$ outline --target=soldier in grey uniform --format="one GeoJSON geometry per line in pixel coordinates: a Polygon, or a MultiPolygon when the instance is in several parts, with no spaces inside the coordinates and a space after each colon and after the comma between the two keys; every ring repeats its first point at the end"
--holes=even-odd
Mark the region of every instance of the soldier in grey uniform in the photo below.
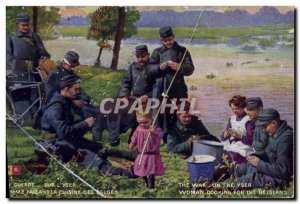
{"type": "MultiPolygon", "coordinates": [[[[36,69],[38,67],[39,61],[42,57],[50,58],[50,55],[45,48],[40,36],[36,33],[30,30],[30,17],[28,13],[18,13],[16,16],[16,30],[14,34],[7,35],[6,42],[6,75],[8,87],[8,91],[10,84],[24,82],[22,83],[33,82],[41,82],[42,80],[39,74],[36,69]]],[[[11,101],[13,101],[14,106],[12,109],[16,111],[13,113],[21,115],[39,96],[38,89],[28,88],[21,88],[23,89],[14,90],[11,94],[11,101]]],[[[39,104],[37,104],[33,107],[32,107],[28,113],[24,115],[23,119],[31,119],[34,113],[38,108],[39,104]]]]}
{"type": "Polygon", "coordinates": [[[247,183],[251,185],[251,188],[262,188],[269,187],[273,188],[280,187],[280,188],[288,186],[288,184],[291,180],[293,173],[293,155],[294,151],[293,144],[293,129],[289,126],[285,120],[281,120],[278,111],[271,108],[262,110],[259,114],[256,124],[262,126],[263,130],[266,134],[268,139],[268,143],[264,150],[264,157],[257,156],[255,153],[249,153],[247,157],[248,163],[246,164],[239,165],[236,170],[237,182],[242,183],[247,183]]]}
{"type": "MultiPolygon", "coordinates": [[[[127,72],[121,84],[119,92],[119,97],[126,99],[130,103],[136,99],[140,97],[142,104],[146,104],[148,99],[152,97],[152,92],[153,86],[155,82],[155,78],[149,73],[149,62],[150,56],[147,45],[139,45],[135,47],[136,62],[131,63],[128,68],[127,72]]],[[[114,116],[110,115],[110,117],[108,122],[109,126],[110,138],[110,143],[114,144],[114,143],[118,144],[120,140],[119,137],[121,126],[124,126],[125,122],[127,127],[131,127],[132,129],[128,142],[130,142],[130,138],[135,129],[139,125],[136,121],[135,114],[129,114],[123,109],[121,112],[114,116]]]]}
{"type": "MultiPolygon", "coordinates": [[[[6,47],[6,62],[7,70],[11,70],[15,72],[22,72],[26,73],[27,71],[26,63],[30,63],[34,68],[38,67],[39,61],[42,57],[50,58],[50,55],[45,48],[40,36],[36,33],[30,30],[30,17],[28,13],[18,13],[16,16],[16,25],[17,27],[15,33],[7,36],[6,47]]],[[[26,78],[22,79],[26,81],[26,78]]],[[[34,78],[31,80],[35,80],[34,78]]]]}
{"type": "Polygon", "coordinates": [[[263,109],[263,103],[261,98],[259,97],[251,97],[253,98],[249,98],[246,100],[247,104],[245,108],[246,110],[246,112],[250,119],[250,125],[254,131],[254,137],[252,145],[253,150],[256,154],[257,155],[264,155],[264,151],[268,143],[268,138],[266,134],[263,130],[262,126],[258,125],[256,125],[256,121],[258,120],[258,116],[259,114],[263,109]]]}
{"type": "Polygon", "coordinates": [[[61,156],[63,162],[69,162],[74,156],[81,166],[88,168],[98,168],[101,173],[112,175],[120,175],[130,177],[134,177],[132,169],[127,169],[115,168],[106,159],[107,155],[102,157],[102,145],[84,138],[84,134],[95,124],[96,119],[93,117],[88,117],[79,122],[75,122],[71,109],[72,99],[76,97],[80,92],[80,79],[73,75],[63,76],[59,83],[60,89],[60,93],[56,92],[46,106],[42,119],[43,139],[48,141],[48,142],[56,147],[55,153],[61,156]]]}
{"type": "Polygon", "coordinates": [[[190,103],[186,103],[184,109],[183,113],[176,112],[177,120],[172,126],[168,133],[167,140],[167,152],[173,153],[180,154],[187,157],[192,155],[193,147],[193,141],[206,140],[220,142],[220,140],[209,132],[201,120],[196,116],[189,113],[190,107],[190,103]]]}
{"type": "MultiPolygon", "coordinates": [[[[171,88],[170,89],[168,95],[169,99],[188,98],[188,89],[183,77],[192,75],[194,68],[193,62],[189,51],[186,52],[185,57],[184,55],[186,48],[178,44],[175,40],[175,36],[170,26],[160,28],[159,33],[162,46],[154,50],[151,56],[150,62],[151,66],[151,72],[156,78],[156,83],[153,89],[153,97],[155,98],[162,99],[162,93],[166,92],[176,72],[179,67],[180,62],[182,61],[179,72],[176,76],[171,88]]],[[[160,116],[158,122],[164,131],[165,132],[164,141],[166,144],[166,134],[171,124],[176,120],[176,115],[165,114],[160,116]]]]}
{"type": "MultiPolygon", "coordinates": [[[[66,76],[71,76],[80,77],[74,72],[73,68],[80,65],[78,52],[71,51],[67,51],[60,65],[56,68],[51,71],[45,83],[46,103],[50,102],[54,94],[60,92],[60,88],[59,84],[62,78],[66,76]]],[[[94,138],[100,138],[102,134],[101,125],[103,118],[100,114],[98,110],[94,107],[89,96],[85,94],[81,89],[80,93],[75,96],[72,100],[72,111],[81,117],[82,119],[87,117],[92,116],[97,119],[92,129],[92,133],[94,138]]]]}

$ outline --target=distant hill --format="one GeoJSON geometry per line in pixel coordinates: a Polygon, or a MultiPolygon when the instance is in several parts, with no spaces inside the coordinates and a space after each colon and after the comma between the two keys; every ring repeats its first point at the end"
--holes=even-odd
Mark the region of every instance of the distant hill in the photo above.
{"type": "Polygon", "coordinates": [[[163,10],[142,11],[140,20],[135,23],[136,26],[141,27],[159,27],[163,26],[186,27],[193,27],[195,24],[200,13],[203,12],[203,16],[200,23],[201,26],[214,27],[232,27],[249,26],[267,24],[294,24],[294,11],[289,11],[284,14],[280,13],[277,8],[273,7],[262,7],[259,11],[253,14],[245,10],[236,9],[231,11],[221,12],[211,10],[197,11],[193,11],[177,12],[172,10],[168,10],[162,11],[163,10]]]}
{"type": "MultiPolygon", "coordinates": [[[[212,27],[231,27],[250,26],[268,24],[294,24],[294,11],[287,11],[286,13],[282,13],[275,7],[262,7],[255,13],[250,13],[249,11],[240,9],[230,10],[224,12],[213,10],[189,10],[182,12],[171,10],[142,10],[140,20],[135,23],[136,26],[141,27],[160,27],[164,26],[183,27],[193,27],[195,24],[200,12],[203,12],[203,16],[199,26],[212,27]]],[[[68,26],[90,26],[90,21],[87,16],[82,15],[80,16],[65,16],[60,19],[59,26],[63,27],[68,26]]]]}

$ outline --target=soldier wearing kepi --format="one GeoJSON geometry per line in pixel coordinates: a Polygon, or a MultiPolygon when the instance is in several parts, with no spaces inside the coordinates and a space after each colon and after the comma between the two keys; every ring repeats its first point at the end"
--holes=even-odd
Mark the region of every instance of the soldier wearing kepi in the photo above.
{"type": "Polygon", "coordinates": [[[266,147],[264,152],[265,156],[261,159],[255,154],[250,154],[247,156],[248,164],[243,164],[241,169],[238,165],[236,172],[238,177],[236,182],[243,183],[250,183],[252,188],[277,187],[286,187],[290,181],[293,174],[293,129],[287,125],[286,121],[280,119],[280,116],[277,110],[270,108],[262,110],[259,114],[257,124],[262,126],[263,130],[266,134],[268,139],[268,143],[266,147]]]}
{"type": "MultiPolygon", "coordinates": [[[[127,99],[129,103],[136,99],[140,98],[143,105],[147,103],[148,98],[152,97],[152,91],[155,81],[154,77],[149,74],[149,68],[148,68],[150,56],[147,45],[139,45],[135,47],[136,62],[131,63],[128,68],[127,72],[121,84],[119,93],[119,97],[127,99]]],[[[120,125],[126,123],[132,126],[132,134],[138,125],[136,121],[135,114],[127,114],[126,111],[123,111],[117,115],[113,116],[114,120],[110,114],[108,123],[110,135],[110,142],[113,146],[115,142],[117,145],[120,141],[119,137],[120,131],[120,125]]],[[[130,143],[130,136],[128,141],[130,143]]]]}
{"type": "MultiPolygon", "coordinates": [[[[45,48],[43,43],[39,35],[34,32],[30,30],[30,17],[28,13],[18,13],[16,16],[16,24],[17,28],[16,29],[15,34],[7,36],[6,47],[6,60],[7,70],[11,70],[16,71],[15,69],[19,69],[24,68],[23,72],[27,71],[26,67],[18,67],[25,63],[25,61],[30,61],[35,68],[38,67],[39,60],[43,57],[50,58],[50,55],[45,48]]],[[[22,70],[17,70],[20,71],[22,70]]]]}
{"type": "Polygon", "coordinates": [[[95,122],[95,118],[91,117],[86,118],[85,120],[77,123],[74,122],[74,117],[71,110],[72,101],[80,91],[80,79],[74,75],[70,75],[62,78],[59,84],[60,88],[60,92],[56,92],[51,99],[44,109],[44,112],[42,118],[42,128],[45,133],[42,135],[48,140],[55,140],[56,144],[64,144],[60,147],[66,150],[62,150],[64,161],[68,161],[75,153],[70,150],[75,150],[79,148],[85,148],[97,153],[102,149],[102,145],[95,143],[83,138],[84,134],[88,131],[89,128],[93,126],[95,122]]]}
{"type": "Polygon", "coordinates": [[[252,150],[258,155],[263,155],[264,153],[265,147],[267,146],[268,140],[266,133],[263,131],[262,126],[256,124],[257,119],[258,121],[258,117],[259,113],[263,110],[263,103],[261,98],[259,97],[251,97],[253,98],[248,98],[246,101],[247,104],[245,108],[246,112],[250,119],[251,120],[249,126],[252,127],[250,131],[254,131],[255,132],[250,134],[254,134],[254,137],[252,145],[252,150]]]}
{"type": "MultiPolygon", "coordinates": [[[[163,45],[153,51],[150,61],[151,67],[151,72],[156,78],[156,83],[153,90],[153,97],[160,99],[162,98],[162,93],[166,92],[176,72],[176,70],[180,68],[169,91],[168,96],[170,99],[179,98],[188,98],[188,91],[187,86],[184,79],[185,76],[189,76],[194,72],[194,67],[190,53],[187,51],[185,55],[186,48],[178,44],[175,40],[175,35],[174,35],[171,27],[167,26],[159,29],[160,40],[163,45]],[[180,67],[178,65],[182,62],[180,67]],[[183,56],[184,58],[182,61],[183,56]]],[[[159,124],[163,129],[166,134],[167,128],[172,118],[175,119],[176,117],[169,118],[172,117],[168,114],[163,116],[165,118],[159,117],[159,124]]],[[[164,137],[165,142],[166,138],[164,137]]]]}
{"type": "MultiPolygon", "coordinates": [[[[13,83],[17,81],[20,82],[41,82],[42,78],[41,77],[36,69],[38,67],[40,59],[45,58],[50,58],[50,55],[45,48],[43,43],[39,35],[30,29],[30,17],[28,13],[18,13],[16,16],[16,30],[14,34],[7,35],[6,42],[6,72],[7,82],[12,82],[13,83]]],[[[32,108],[31,105],[39,96],[39,91],[35,88],[23,88],[18,90],[14,90],[12,97],[16,114],[22,115],[26,110],[30,109],[27,114],[23,115],[25,120],[32,119],[35,112],[39,107],[39,103],[36,103],[32,108]]]]}
{"type": "MultiPolygon", "coordinates": [[[[76,52],[72,51],[67,51],[60,65],[56,68],[52,70],[47,79],[45,83],[46,99],[46,104],[50,101],[55,93],[60,93],[60,88],[59,84],[62,78],[66,76],[74,76],[79,78],[73,69],[80,65],[79,56],[76,52]]],[[[101,133],[100,127],[101,119],[98,112],[96,108],[92,105],[90,97],[85,94],[81,89],[79,93],[75,96],[77,97],[72,98],[72,110],[82,118],[86,118],[92,116],[96,118],[96,122],[92,129],[93,137],[99,138],[101,133]]]]}

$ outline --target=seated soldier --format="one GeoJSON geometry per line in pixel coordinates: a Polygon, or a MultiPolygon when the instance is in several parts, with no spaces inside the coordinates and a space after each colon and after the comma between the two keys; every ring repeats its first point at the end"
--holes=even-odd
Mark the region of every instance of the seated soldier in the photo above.
{"type": "Polygon", "coordinates": [[[102,145],[88,140],[83,137],[86,132],[95,124],[95,118],[91,117],[86,118],[85,120],[77,123],[74,122],[74,117],[71,111],[71,106],[72,100],[79,93],[80,87],[80,79],[73,75],[69,75],[62,78],[59,83],[60,89],[60,93],[56,92],[45,108],[42,118],[42,126],[44,139],[48,139],[57,147],[56,154],[61,156],[63,162],[67,162],[75,156],[81,165],[89,168],[91,164],[94,160],[97,161],[97,165],[101,173],[106,173],[116,175],[124,175],[129,177],[133,177],[133,173],[131,169],[125,170],[113,167],[110,163],[98,156],[98,155],[102,149],[102,145]],[[90,160],[89,158],[95,158],[90,160]]]}
{"type": "Polygon", "coordinates": [[[236,169],[237,183],[247,183],[251,184],[251,188],[259,188],[272,187],[270,188],[283,187],[288,186],[288,184],[291,180],[293,173],[293,129],[287,125],[286,121],[280,119],[280,116],[277,110],[270,108],[269,109],[265,109],[260,112],[256,124],[258,126],[262,126],[263,130],[267,135],[268,139],[268,143],[264,151],[264,155],[258,155],[253,152],[249,152],[247,156],[248,164],[239,164],[236,169]]]}
{"type": "MultiPolygon", "coordinates": [[[[54,94],[60,91],[59,83],[61,79],[65,76],[74,76],[79,78],[73,70],[76,66],[80,65],[79,60],[79,56],[75,51],[67,51],[64,58],[59,66],[51,71],[45,83],[46,99],[46,104],[51,100],[54,94]]],[[[77,97],[72,98],[72,103],[70,104],[72,107],[72,111],[81,117],[81,119],[86,118],[92,116],[96,118],[96,122],[92,129],[93,137],[99,138],[101,134],[101,119],[99,115],[99,111],[92,105],[90,97],[85,94],[81,89],[80,93],[75,96],[77,97]]]]}
{"type": "Polygon", "coordinates": [[[176,122],[172,125],[167,137],[167,151],[173,153],[182,154],[189,157],[192,153],[193,143],[194,140],[210,140],[220,142],[219,139],[212,135],[211,135],[202,122],[197,116],[190,114],[190,103],[186,103],[183,113],[176,112],[177,118],[176,122]]]}

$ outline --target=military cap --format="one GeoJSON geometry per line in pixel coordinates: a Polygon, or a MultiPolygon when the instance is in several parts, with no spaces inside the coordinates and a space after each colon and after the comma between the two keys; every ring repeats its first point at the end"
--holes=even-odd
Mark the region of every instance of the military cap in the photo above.
{"type": "Polygon", "coordinates": [[[62,77],[62,78],[59,83],[60,88],[61,90],[66,87],[80,82],[81,81],[80,78],[74,75],[69,75],[62,77]]]}
{"type": "Polygon", "coordinates": [[[246,104],[246,109],[252,109],[257,108],[264,105],[263,104],[263,103],[261,98],[259,97],[251,97],[253,98],[249,98],[246,100],[247,106],[246,104]]]}
{"type": "Polygon", "coordinates": [[[21,13],[17,13],[16,17],[16,21],[21,23],[21,22],[25,23],[29,23],[30,21],[30,15],[29,14],[24,12],[19,12],[21,13]]]}
{"type": "Polygon", "coordinates": [[[172,27],[168,26],[164,27],[163,27],[159,29],[159,33],[161,38],[165,38],[170,36],[173,35],[172,27]]]}
{"type": "Polygon", "coordinates": [[[73,67],[75,67],[79,65],[80,65],[79,60],[79,56],[76,52],[72,51],[67,51],[63,60],[66,63],[73,67]]]}
{"type": "Polygon", "coordinates": [[[258,118],[258,122],[257,120],[256,125],[263,125],[273,120],[277,120],[281,117],[280,116],[277,110],[276,110],[272,108],[267,108],[269,109],[265,109],[260,112],[258,118]]]}
{"type": "Polygon", "coordinates": [[[135,47],[135,55],[138,56],[145,54],[146,54],[150,53],[148,52],[148,48],[147,45],[139,45],[135,47]]]}

